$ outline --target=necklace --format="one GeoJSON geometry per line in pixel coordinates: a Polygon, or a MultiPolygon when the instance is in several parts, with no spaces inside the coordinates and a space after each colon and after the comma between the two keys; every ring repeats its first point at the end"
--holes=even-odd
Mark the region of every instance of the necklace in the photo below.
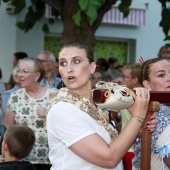
{"type": "Polygon", "coordinates": [[[39,87],[38,92],[42,91],[41,90],[41,85],[40,88],[39,87]]]}
{"type": "Polygon", "coordinates": [[[42,85],[39,85],[38,92],[40,92],[42,88],[42,85]]]}

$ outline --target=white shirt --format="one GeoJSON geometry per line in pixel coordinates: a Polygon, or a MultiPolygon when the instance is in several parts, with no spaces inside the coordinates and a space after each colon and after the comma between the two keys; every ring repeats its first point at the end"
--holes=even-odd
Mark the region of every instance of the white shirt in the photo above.
{"type": "MultiPolygon", "coordinates": [[[[78,156],[73,152],[69,149],[70,146],[83,138],[92,134],[96,133],[102,137],[109,145],[110,141],[110,138],[106,130],[101,126],[93,118],[83,111],[81,110],[77,107],[69,103],[63,102],[59,102],[53,106],[49,111],[47,117],[48,144],[50,149],[49,156],[50,161],[52,165],[52,166],[51,170],[102,170],[106,170],[106,168],[102,168],[86,161],[78,156]]],[[[121,160],[120,162],[115,169],[114,167],[113,170],[123,170],[123,166],[121,160]]]]}
{"type": "MultiPolygon", "coordinates": [[[[156,144],[155,147],[158,148],[163,147],[164,145],[168,147],[168,153],[170,153],[170,125],[168,125],[162,133],[158,139],[156,144]]],[[[154,151],[152,152],[151,157],[151,170],[160,169],[162,169],[162,160],[164,156],[162,155],[164,155],[162,149],[159,153],[155,154],[154,151]]],[[[165,170],[169,170],[169,169],[166,165],[164,169],[165,170]]]]}

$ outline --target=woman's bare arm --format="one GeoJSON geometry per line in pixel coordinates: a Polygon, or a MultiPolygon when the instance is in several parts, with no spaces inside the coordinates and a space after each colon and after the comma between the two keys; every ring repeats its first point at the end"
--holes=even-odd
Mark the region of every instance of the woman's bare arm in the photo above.
{"type": "Polygon", "coordinates": [[[70,147],[71,150],[84,159],[89,162],[98,166],[109,168],[115,167],[122,158],[129,148],[130,148],[134,141],[141,127],[141,123],[137,120],[135,119],[131,119],[127,125],[117,138],[116,138],[109,144],[106,143],[99,135],[95,134],[88,136],[77,142],[70,147]]]}
{"type": "Polygon", "coordinates": [[[108,144],[97,134],[93,134],[86,137],[77,142],[70,146],[70,149],[79,156],[89,162],[98,166],[100,166],[106,168],[110,168],[115,167],[135,141],[135,139],[141,129],[142,123],[139,121],[137,116],[143,117],[144,118],[146,114],[148,106],[149,101],[149,97],[147,99],[145,97],[141,97],[141,96],[145,96],[147,91],[143,89],[137,89],[136,92],[137,96],[134,103],[129,110],[132,115],[132,117],[129,121],[125,127],[118,136],[118,137],[113,140],[110,144],[108,144]]]}

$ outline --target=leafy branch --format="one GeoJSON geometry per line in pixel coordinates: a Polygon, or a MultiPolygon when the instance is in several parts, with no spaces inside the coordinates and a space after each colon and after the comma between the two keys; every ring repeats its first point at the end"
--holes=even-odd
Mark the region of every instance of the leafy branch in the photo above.
{"type": "MultiPolygon", "coordinates": [[[[45,10],[46,4],[49,4],[52,8],[52,12],[55,17],[56,17],[60,15],[63,20],[63,15],[64,3],[67,1],[59,0],[30,0],[31,4],[28,8],[25,17],[24,21],[18,21],[16,24],[20,29],[26,32],[33,28],[33,27],[37,21],[44,17],[45,10]]],[[[83,24],[83,16],[86,16],[88,22],[91,27],[95,21],[96,21],[98,17],[99,11],[106,3],[111,2],[112,4],[117,3],[115,2],[119,0],[77,0],[78,2],[79,8],[72,17],[73,17],[74,24],[78,27],[81,27],[83,24]]],[[[162,11],[161,16],[162,16],[161,20],[159,24],[163,31],[165,35],[165,40],[166,40],[170,39],[170,36],[168,35],[170,27],[170,18],[169,20],[170,12],[170,0],[158,0],[161,4],[162,11]]],[[[11,3],[15,8],[14,14],[19,14],[27,6],[26,4],[27,0],[1,0],[6,3],[11,3]]],[[[118,5],[119,10],[123,13],[124,17],[127,17],[129,13],[129,8],[132,2],[132,0],[121,0],[119,6],[118,5]]],[[[55,22],[55,18],[49,18],[48,23],[43,24],[43,31],[45,32],[49,32],[49,28],[48,25],[53,23],[55,22]]]]}

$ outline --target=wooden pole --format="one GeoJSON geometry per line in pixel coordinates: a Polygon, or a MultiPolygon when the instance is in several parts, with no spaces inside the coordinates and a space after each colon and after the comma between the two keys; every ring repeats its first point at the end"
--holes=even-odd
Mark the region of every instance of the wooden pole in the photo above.
{"type": "Polygon", "coordinates": [[[150,119],[151,115],[155,112],[158,112],[160,108],[160,106],[159,102],[150,102],[148,109],[148,111],[143,124],[144,126],[142,127],[141,142],[141,157],[140,170],[150,170],[151,166],[150,168],[151,162],[151,133],[148,131],[149,130],[144,128],[146,124],[150,119]]]}
{"type": "MultiPolygon", "coordinates": [[[[141,157],[140,170],[150,170],[151,168],[151,140],[151,134],[152,133],[148,132],[148,129],[144,129],[144,127],[142,128],[141,145],[141,157]]],[[[158,103],[170,103],[170,92],[166,91],[150,91],[150,103],[149,105],[147,114],[144,121],[144,126],[147,124],[145,123],[149,121],[151,116],[154,112],[158,112],[160,108],[160,104],[158,103]]]]}

